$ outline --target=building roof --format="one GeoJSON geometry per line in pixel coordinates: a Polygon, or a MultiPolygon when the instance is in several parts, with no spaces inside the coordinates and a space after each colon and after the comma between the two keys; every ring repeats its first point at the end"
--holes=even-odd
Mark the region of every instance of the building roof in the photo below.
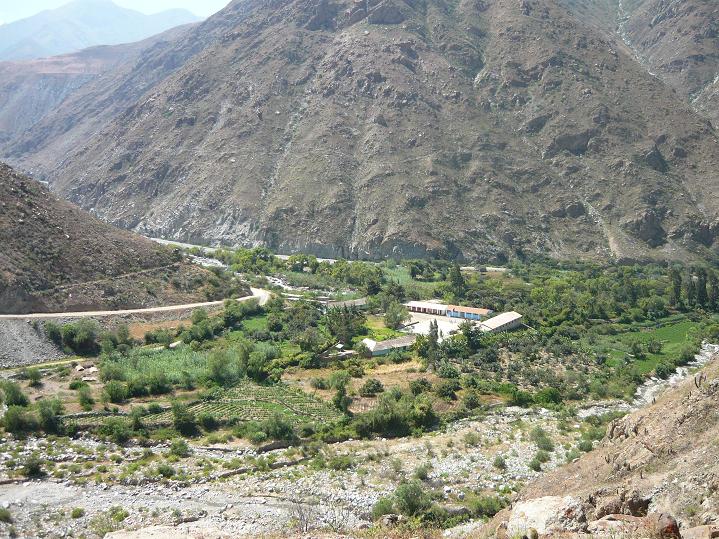
{"type": "Polygon", "coordinates": [[[493,312],[492,310],[484,308],[479,308],[462,306],[452,305],[447,306],[448,311],[453,311],[467,313],[475,314],[485,316],[493,312]]]}
{"type": "Polygon", "coordinates": [[[481,326],[490,330],[496,329],[504,325],[514,321],[520,320],[522,317],[522,315],[514,311],[502,313],[483,322],[481,326]]]}
{"type": "Polygon", "coordinates": [[[406,303],[405,302],[405,306],[414,308],[425,309],[446,310],[447,305],[438,302],[426,301],[410,301],[406,303]]]}
{"type": "Polygon", "coordinates": [[[371,352],[400,348],[409,347],[416,341],[417,335],[412,334],[396,338],[378,342],[368,338],[363,339],[363,343],[368,347],[371,352]]]}

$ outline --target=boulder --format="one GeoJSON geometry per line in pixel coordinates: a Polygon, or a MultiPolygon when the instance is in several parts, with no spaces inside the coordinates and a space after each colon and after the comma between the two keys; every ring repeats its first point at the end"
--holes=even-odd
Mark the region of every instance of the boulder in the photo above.
{"type": "Polygon", "coordinates": [[[558,496],[548,496],[518,503],[512,510],[507,525],[507,532],[510,537],[519,534],[523,534],[532,527],[541,535],[566,531],[573,532],[583,531],[586,527],[586,517],[582,503],[576,498],[569,496],[562,497],[558,496]]]}
{"type": "Polygon", "coordinates": [[[597,535],[643,537],[653,537],[661,539],[680,539],[684,537],[680,532],[676,520],[670,515],[663,513],[657,513],[646,516],[636,516],[620,514],[607,515],[598,520],[590,522],[586,528],[589,533],[597,535]]]}

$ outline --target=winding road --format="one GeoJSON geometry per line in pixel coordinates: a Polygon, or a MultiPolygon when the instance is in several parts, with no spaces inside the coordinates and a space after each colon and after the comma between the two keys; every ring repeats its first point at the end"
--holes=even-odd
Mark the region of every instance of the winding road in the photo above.
{"type": "MultiPolygon", "coordinates": [[[[62,313],[41,313],[0,315],[0,320],[54,319],[71,318],[88,318],[114,316],[120,315],[149,313],[168,312],[206,307],[219,306],[223,304],[225,300],[216,301],[188,304],[136,309],[131,309],[108,311],[60,312],[62,313]]],[[[251,288],[252,295],[239,298],[236,301],[248,301],[254,299],[258,299],[260,305],[265,305],[271,296],[271,293],[265,289],[251,288]]]]}

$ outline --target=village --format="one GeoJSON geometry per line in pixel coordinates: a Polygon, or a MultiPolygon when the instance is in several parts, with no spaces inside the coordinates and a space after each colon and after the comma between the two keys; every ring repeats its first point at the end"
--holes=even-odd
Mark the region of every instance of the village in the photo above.
{"type": "Polygon", "coordinates": [[[386,355],[395,350],[404,351],[412,347],[418,335],[429,335],[432,322],[437,324],[439,342],[459,332],[461,322],[470,321],[483,332],[494,333],[513,330],[522,327],[522,314],[512,311],[496,314],[490,309],[445,304],[438,301],[428,301],[411,301],[404,304],[409,312],[410,320],[402,329],[407,335],[379,342],[369,339],[362,340],[370,351],[373,357],[386,355]]]}

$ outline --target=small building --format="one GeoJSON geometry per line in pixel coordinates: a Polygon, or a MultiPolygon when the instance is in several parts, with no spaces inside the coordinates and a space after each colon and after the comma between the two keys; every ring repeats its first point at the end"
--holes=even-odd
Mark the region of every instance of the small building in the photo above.
{"type": "Polygon", "coordinates": [[[516,329],[522,326],[522,315],[514,311],[513,311],[500,314],[485,321],[480,323],[480,328],[482,331],[496,333],[516,329]]]}
{"type": "Polygon", "coordinates": [[[441,303],[437,303],[429,301],[411,301],[404,304],[410,312],[436,315],[443,316],[447,316],[447,305],[441,303]]]}
{"type": "Polygon", "coordinates": [[[415,335],[407,335],[400,337],[378,342],[368,338],[363,339],[363,342],[370,351],[373,357],[386,355],[395,350],[404,351],[412,347],[418,337],[415,335]]]}
{"type": "Polygon", "coordinates": [[[447,316],[453,318],[458,318],[478,321],[483,319],[490,315],[493,311],[485,308],[464,307],[466,306],[447,305],[447,316]]]}

